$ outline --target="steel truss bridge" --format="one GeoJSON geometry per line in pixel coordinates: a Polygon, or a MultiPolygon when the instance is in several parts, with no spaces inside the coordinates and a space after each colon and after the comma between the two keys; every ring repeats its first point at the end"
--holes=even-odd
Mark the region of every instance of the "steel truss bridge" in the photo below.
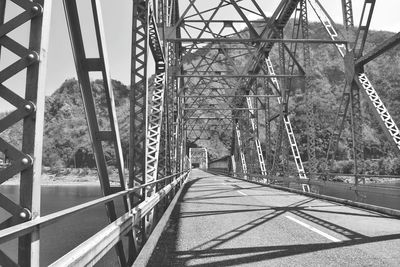
{"type": "MultiPolygon", "coordinates": [[[[63,1],[74,59],[103,197],[81,205],[41,217],[40,205],[43,131],[45,108],[45,89],[46,64],[52,0],[0,0],[0,45],[15,54],[19,58],[0,71],[0,96],[17,108],[0,120],[0,133],[22,120],[23,126],[21,148],[17,148],[0,138],[0,150],[11,162],[0,170],[0,184],[14,176],[20,174],[20,199],[15,202],[0,193],[0,206],[11,215],[0,226],[0,242],[18,239],[18,259],[0,252],[0,264],[6,266],[39,266],[41,232],[43,228],[73,214],[84,211],[93,206],[105,204],[110,225],[55,262],[54,266],[71,266],[93,264],[114,247],[120,266],[132,265],[146,243],[163,212],[187,179],[190,171],[188,150],[198,141],[211,139],[216,132],[225,132],[224,145],[230,149],[229,171],[231,176],[268,185],[284,180],[299,183],[301,189],[307,193],[312,185],[321,181],[317,169],[313,89],[310,85],[311,62],[310,44],[323,44],[336,47],[338,58],[343,58],[346,82],[325,159],[325,177],[329,175],[343,130],[346,126],[350,127],[355,186],[359,185],[365,177],[363,160],[362,123],[360,100],[363,94],[376,112],[376,117],[397,153],[400,149],[400,131],[364,70],[364,65],[400,43],[400,32],[368,52],[364,50],[376,0],[364,0],[360,23],[353,21],[352,0],[337,1],[337,8],[342,8],[344,31],[340,32],[319,0],[282,0],[274,10],[264,10],[259,0],[221,0],[217,1],[183,0],[133,0],[131,71],[129,173],[125,174],[125,170],[105,42],[104,26],[99,0],[91,0],[91,10],[98,53],[98,57],[90,58],[85,53],[85,45],[76,0],[63,1]],[[307,113],[307,128],[301,129],[307,133],[307,170],[303,165],[292,126],[289,102],[295,92],[301,92],[304,96],[307,113]],[[104,97],[107,102],[110,130],[100,130],[89,76],[91,72],[100,72],[104,83],[104,97]],[[104,143],[113,145],[120,182],[117,186],[110,183],[104,152],[104,143]],[[310,13],[316,14],[326,31],[326,39],[310,39],[308,17],[310,13]],[[25,93],[22,97],[2,83],[22,71],[26,71],[25,93]],[[25,24],[30,25],[26,43],[15,41],[10,34],[25,24]],[[13,2],[23,11],[6,21],[7,4],[13,2]],[[123,199],[126,213],[118,218],[114,203],[115,199],[123,199]],[[288,166],[288,162],[295,162],[295,176],[288,166]],[[149,71],[150,62],[154,62],[154,72],[149,71]],[[148,82],[153,74],[155,82],[148,82]],[[274,49],[278,57],[271,56],[274,49]]],[[[385,209],[389,213],[398,215],[397,211],[385,209]]]]}

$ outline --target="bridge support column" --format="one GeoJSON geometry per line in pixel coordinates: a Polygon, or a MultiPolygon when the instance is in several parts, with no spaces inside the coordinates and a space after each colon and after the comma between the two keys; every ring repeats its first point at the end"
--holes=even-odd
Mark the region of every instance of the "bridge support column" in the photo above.
{"type": "MultiPolygon", "coordinates": [[[[19,139],[22,148],[16,147],[4,139],[0,137],[0,150],[8,161],[0,171],[0,185],[15,175],[20,174],[19,204],[0,193],[0,207],[12,215],[0,224],[0,230],[24,222],[40,218],[40,207],[43,133],[45,106],[45,80],[51,9],[52,1],[47,0],[27,1],[19,1],[18,5],[23,9],[22,13],[10,18],[5,22],[7,1],[0,0],[0,16],[1,46],[14,53],[20,59],[0,70],[0,97],[14,106],[17,109],[0,119],[0,132],[5,131],[17,122],[22,121],[22,134],[19,139]],[[2,83],[11,78],[26,69],[26,81],[20,86],[25,88],[21,97],[2,83]],[[8,34],[26,24],[30,25],[25,44],[10,38],[8,34]]],[[[9,256],[0,251],[0,263],[9,266],[39,266],[40,229],[36,227],[34,231],[18,238],[18,258],[17,263],[9,256]]]]}

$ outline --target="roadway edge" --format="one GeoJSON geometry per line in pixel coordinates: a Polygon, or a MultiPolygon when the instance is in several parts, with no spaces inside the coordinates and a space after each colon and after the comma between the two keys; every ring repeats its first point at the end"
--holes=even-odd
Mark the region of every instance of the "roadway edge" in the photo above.
{"type": "Polygon", "coordinates": [[[134,262],[132,266],[137,267],[147,266],[148,263],[159,240],[162,234],[166,228],[171,215],[185,186],[187,181],[190,174],[190,172],[187,177],[177,193],[175,195],[167,209],[165,211],[160,220],[155,227],[153,231],[134,262]]]}
{"type": "Polygon", "coordinates": [[[229,175],[211,171],[206,171],[213,174],[223,175],[226,176],[251,183],[260,185],[276,189],[286,191],[303,195],[316,198],[334,202],[347,205],[372,211],[391,216],[400,218],[400,210],[393,209],[374,205],[340,198],[308,192],[304,192],[300,190],[281,186],[277,185],[267,184],[235,177],[229,175]]]}

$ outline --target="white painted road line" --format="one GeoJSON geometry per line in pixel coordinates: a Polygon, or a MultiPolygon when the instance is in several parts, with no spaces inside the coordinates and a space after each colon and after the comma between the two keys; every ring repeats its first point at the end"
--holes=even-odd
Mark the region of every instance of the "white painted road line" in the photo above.
{"type": "Polygon", "coordinates": [[[330,240],[334,242],[340,242],[342,241],[332,236],[317,229],[305,223],[290,216],[284,216],[287,218],[295,222],[312,231],[321,235],[330,240]]]}
{"type": "Polygon", "coordinates": [[[248,195],[238,190],[237,192],[245,196],[246,196],[248,195]]]}
{"type": "Polygon", "coordinates": [[[207,183],[201,184],[203,183],[199,183],[195,185],[202,186],[215,186],[222,185],[226,185],[228,184],[222,183],[213,183],[205,184],[207,183]]]}

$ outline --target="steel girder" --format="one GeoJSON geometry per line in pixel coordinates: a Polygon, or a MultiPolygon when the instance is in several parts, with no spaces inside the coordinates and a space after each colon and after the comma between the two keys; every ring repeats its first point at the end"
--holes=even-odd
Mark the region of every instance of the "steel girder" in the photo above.
{"type": "MultiPolygon", "coordinates": [[[[182,59],[173,78],[182,78],[183,83],[179,90],[179,95],[185,104],[183,119],[198,116],[196,111],[216,108],[220,110],[218,114],[234,120],[240,117],[233,114],[224,114],[223,110],[234,109],[240,110],[248,105],[245,97],[240,102],[227,102],[235,104],[228,104],[225,109],[226,101],[214,104],[209,107],[203,107],[209,103],[197,95],[203,94],[208,95],[213,95],[212,89],[218,79],[220,89],[219,94],[223,97],[223,92],[229,90],[232,84],[231,80],[236,77],[249,85],[243,89],[250,92],[252,84],[255,80],[255,76],[264,69],[258,62],[264,63],[261,59],[267,55],[274,43],[273,38],[279,38],[278,28],[283,28],[285,23],[295,10],[300,10],[300,16],[303,38],[308,39],[307,24],[306,1],[282,1],[266,27],[260,31],[260,27],[255,27],[254,21],[250,21],[246,16],[245,11],[238,1],[226,1],[216,2],[215,8],[211,7],[205,11],[198,9],[195,1],[189,1],[175,24],[176,28],[180,28],[186,37],[167,37],[168,41],[182,44],[182,59]],[[240,18],[234,21],[219,21],[224,26],[217,31],[212,26],[217,20],[218,10],[230,5],[240,18]],[[251,46],[237,40],[244,40],[245,36],[241,36],[234,30],[236,21],[239,21],[248,27],[250,34],[249,40],[267,40],[261,43],[254,42],[251,46]],[[219,39],[226,41],[227,37],[230,42],[240,42],[236,49],[241,52],[236,54],[236,58],[229,55],[230,51],[223,46],[224,42],[218,42],[219,39]],[[244,69],[238,68],[232,62],[246,55],[253,55],[244,69]],[[231,68],[229,72],[216,68],[220,64],[226,64],[231,68]],[[218,55],[202,53],[205,49],[218,51],[218,55]],[[233,29],[232,33],[224,35],[224,31],[228,28],[233,29]],[[191,58],[195,53],[198,59],[191,58]],[[208,42],[208,47],[202,46],[208,42]],[[197,33],[191,33],[190,29],[197,33]],[[239,75],[243,75],[242,80],[239,75]]],[[[323,17],[324,26],[330,31],[332,36],[337,37],[332,39],[342,55],[347,54],[346,45],[337,38],[339,35],[328,17],[323,17]]],[[[308,134],[308,147],[309,158],[315,163],[315,131],[308,134]]],[[[357,92],[354,88],[348,96],[349,100],[351,95],[354,117],[359,118],[356,104],[358,100],[357,92]]],[[[289,62],[288,75],[295,65],[291,58],[295,58],[295,50],[283,46],[290,59],[284,60],[289,62]]],[[[342,1],[343,7],[346,11],[347,21],[352,21],[351,1],[342,1]]],[[[203,131],[206,127],[196,127],[194,122],[185,122],[185,127],[190,131],[203,131]]],[[[312,104],[308,112],[309,119],[309,130],[314,128],[313,121],[312,104]]],[[[309,65],[308,48],[304,47],[305,65],[309,65]]],[[[322,6],[311,5],[313,8],[323,10],[322,6]]],[[[316,163],[311,165],[310,171],[315,170],[316,163]]],[[[311,97],[306,97],[307,101],[313,102],[311,97]]],[[[202,137],[201,133],[197,133],[198,137],[202,137]]],[[[362,150],[357,148],[356,153],[362,150]]],[[[357,122],[358,118],[352,121],[357,122]]],[[[360,130],[354,133],[359,134],[360,130]]]]}
{"type": "MultiPolygon", "coordinates": [[[[304,86],[305,86],[306,101],[307,111],[307,146],[308,160],[309,172],[313,173],[317,173],[317,161],[315,149],[315,140],[316,136],[315,129],[315,124],[314,105],[312,90],[310,82],[310,77],[311,63],[310,48],[309,44],[305,43],[304,42],[303,47],[304,67],[306,74],[304,86]]],[[[308,11],[307,13],[307,0],[302,0],[300,4],[301,8],[300,18],[301,22],[302,36],[305,40],[309,38],[308,11]]]]}
{"type": "MultiPolygon", "coordinates": [[[[153,5],[153,1],[139,1],[134,1],[133,8],[132,77],[131,75],[133,90],[131,102],[131,134],[130,157],[131,162],[130,175],[130,186],[151,182],[157,179],[161,131],[163,118],[166,69],[164,51],[158,31],[157,20],[156,15],[157,11],[153,5]],[[151,50],[155,63],[155,74],[154,87],[152,92],[149,91],[149,87],[147,79],[148,49],[151,50]]],[[[144,227],[145,238],[151,233],[153,226],[153,211],[145,218],[144,227]]],[[[150,186],[133,202],[135,204],[154,194],[155,186],[150,186]]]]}
{"type": "Polygon", "coordinates": [[[346,30],[348,30],[354,27],[354,22],[352,5],[352,1],[350,0],[342,0],[342,6],[343,20],[343,24],[346,28],[346,30]]]}
{"type": "MultiPolygon", "coordinates": [[[[173,75],[179,71],[180,67],[182,47],[180,43],[166,43],[168,55],[167,84],[167,93],[166,95],[170,101],[168,103],[169,116],[171,125],[169,123],[170,129],[170,144],[173,150],[169,151],[171,154],[171,170],[175,173],[180,171],[181,162],[180,149],[181,143],[187,141],[182,139],[182,133],[180,125],[182,121],[181,110],[181,104],[178,95],[180,88],[183,83],[182,78],[179,78],[173,75]]],[[[179,38],[181,35],[179,27],[175,28],[173,27],[179,19],[179,5],[178,0],[168,0],[166,4],[166,9],[165,34],[171,35],[179,38]]]]}
{"type": "MultiPolygon", "coordinates": [[[[130,108],[130,126],[129,179],[129,187],[134,187],[145,183],[145,160],[146,136],[148,125],[147,111],[148,109],[148,79],[147,70],[148,64],[149,36],[148,32],[149,16],[147,1],[143,0],[133,0],[132,52],[131,81],[130,108]]],[[[133,206],[144,200],[144,194],[142,193],[133,198],[133,206]]]]}
{"type": "Polygon", "coordinates": [[[396,46],[400,43],[400,32],[390,38],[368,52],[364,55],[361,55],[360,58],[356,59],[355,66],[356,64],[356,68],[359,68],[366,64],[390,49],[391,49],[396,46]]]}
{"type": "MultiPolygon", "coordinates": [[[[0,151],[9,159],[9,163],[4,169],[0,170],[0,185],[20,172],[19,204],[0,194],[0,207],[7,211],[12,216],[0,224],[0,230],[29,220],[37,219],[40,215],[40,184],[42,164],[42,149],[45,97],[45,80],[48,40],[50,23],[51,1],[38,0],[34,1],[21,0],[16,3],[24,11],[5,22],[6,6],[7,1],[3,0],[0,3],[0,45],[15,54],[19,59],[5,68],[0,73],[0,96],[14,106],[17,109],[0,119],[0,133],[6,130],[19,121],[23,120],[22,143],[21,148],[17,148],[2,138],[0,138],[0,151]],[[19,96],[13,90],[6,87],[3,83],[21,71],[26,71],[24,97],[19,96]],[[28,34],[28,44],[24,44],[9,37],[8,34],[19,28],[26,22],[31,22],[28,34]]],[[[39,228],[31,233],[18,238],[18,262],[16,263],[8,256],[0,251],[0,262],[10,265],[33,266],[39,266],[39,253],[40,239],[39,228]]]]}
{"type": "MultiPolygon", "coordinates": [[[[176,40],[177,42],[181,41],[182,45],[187,53],[182,55],[182,64],[184,75],[175,75],[184,79],[180,96],[189,95],[211,94],[213,86],[218,78],[221,95],[229,89],[234,87],[229,77],[226,77],[224,72],[214,66],[221,64],[228,65],[233,73],[240,75],[245,75],[252,72],[246,66],[244,71],[236,67],[234,62],[235,57],[230,56],[223,46],[219,45],[218,53],[213,55],[200,54],[198,61],[190,60],[190,53],[202,49],[196,40],[205,40],[209,36],[218,39],[224,36],[223,34],[226,29],[232,29],[231,34],[225,36],[230,38],[243,39],[244,37],[236,30],[233,22],[223,21],[219,21],[224,24],[220,31],[214,31],[212,23],[219,10],[231,5],[241,19],[240,21],[246,25],[250,30],[252,38],[257,37],[263,39],[274,39],[279,37],[275,32],[275,28],[283,28],[289,19],[299,1],[282,1],[274,15],[277,22],[272,26],[273,19],[269,20],[269,25],[258,33],[251,22],[247,19],[244,13],[246,10],[236,1],[215,3],[215,8],[210,8],[204,12],[196,8],[196,3],[190,0],[176,24],[176,28],[180,27],[189,38],[181,38],[176,40]],[[195,32],[197,33],[193,34],[187,29],[190,25],[195,32]],[[187,40],[187,48],[184,47],[184,40],[187,40]],[[200,26],[194,26],[195,21],[200,26]],[[206,75],[211,72],[214,75],[206,75]]],[[[193,99],[184,98],[185,104],[185,117],[189,117],[194,116],[196,110],[200,110],[202,105],[208,104],[206,100],[194,96],[193,99]]],[[[242,50],[236,57],[242,57],[247,54],[256,59],[259,54],[257,48],[260,45],[252,45],[237,47],[242,50]]],[[[266,17],[260,9],[255,1],[251,1],[254,5],[260,17],[266,21],[266,17]]],[[[229,115],[223,113],[225,103],[222,102],[217,104],[216,108],[220,110],[218,115],[229,115]]],[[[271,49],[274,42],[263,42],[265,52],[271,49]]],[[[235,104],[239,110],[249,102],[244,97],[240,105],[235,104]]],[[[236,112],[230,115],[233,121],[240,117],[234,114],[240,114],[236,112]]],[[[256,148],[259,153],[259,159],[263,157],[261,149],[256,148]]],[[[249,87],[255,81],[254,77],[245,81],[251,81],[249,87]]],[[[187,129],[198,129],[193,126],[191,126],[186,124],[187,129]]],[[[257,137],[254,142],[249,140],[257,147],[257,137]]],[[[263,159],[260,166],[264,173],[265,168],[262,168],[263,159]]],[[[228,106],[226,110],[231,109],[237,109],[228,106]]],[[[243,142],[247,144],[247,137],[243,142]]],[[[243,131],[242,136],[247,135],[243,131]]],[[[243,94],[247,95],[250,90],[243,94]]],[[[260,66],[255,66],[259,70],[260,66]]],[[[250,111],[255,109],[249,108],[250,111]]],[[[243,126],[239,128],[247,128],[243,126]]],[[[201,138],[201,134],[197,138],[201,138]]]]}
{"type": "MultiPolygon", "coordinates": [[[[158,173],[158,166],[160,153],[161,131],[164,115],[164,96],[166,72],[166,67],[163,48],[161,42],[157,24],[157,18],[163,20],[163,10],[159,16],[157,6],[153,6],[153,1],[135,0],[133,4],[132,52],[132,65],[131,82],[132,90],[131,99],[130,154],[130,173],[129,186],[133,187],[156,180],[158,173]],[[153,89],[151,92],[148,82],[148,73],[147,73],[149,50],[151,51],[155,64],[155,76],[153,89]]],[[[141,244],[151,233],[153,226],[153,211],[151,211],[137,231],[139,244],[136,244],[136,250],[140,249],[141,244]]],[[[150,186],[137,195],[133,198],[133,206],[154,194],[155,186],[150,186]]],[[[165,9],[161,2],[160,10],[165,9]]],[[[167,142],[164,138],[163,143],[167,142]]]]}
{"type": "MultiPolygon", "coordinates": [[[[280,128],[277,146],[278,146],[276,150],[281,149],[282,145],[283,133],[283,127],[286,131],[287,135],[287,141],[289,141],[290,146],[297,170],[300,179],[308,179],[305,172],[298,148],[290,120],[286,110],[284,110],[285,106],[287,109],[287,103],[282,105],[284,99],[285,93],[283,96],[278,98],[278,102],[281,108],[280,113],[281,111],[281,118],[279,126],[280,128]]],[[[268,72],[272,75],[275,73],[271,60],[267,57],[266,62],[268,68],[268,72]]],[[[275,153],[273,167],[273,172],[276,171],[278,162],[279,151],[275,153]]],[[[272,80],[277,90],[283,92],[280,88],[281,86],[277,79],[273,78],[272,80]]],[[[283,162],[283,173],[285,170],[286,162],[283,162]]],[[[287,160],[283,154],[283,161],[287,160]]]]}
{"type": "MultiPolygon", "coordinates": [[[[393,120],[385,106],[376,91],[363,71],[363,64],[369,62],[362,55],[369,27],[375,4],[375,0],[365,0],[359,27],[356,36],[354,44],[349,51],[344,47],[340,45],[336,45],[339,52],[345,60],[345,65],[347,76],[346,81],[350,91],[342,100],[345,104],[340,106],[347,106],[346,102],[350,102],[352,111],[351,118],[353,146],[353,153],[355,160],[355,173],[356,175],[362,171],[363,166],[360,168],[357,167],[357,160],[363,160],[362,135],[360,101],[359,91],[364,91],[370,100],[369,102],[373,107],[384,131],[397,147],[396,151],[399,152],[400,146],[400,133],[399,129],[393,120]]],[[[326,29],[332,40],[336,40],[338,35],[331,20],[319,2],[314,0],[309,0],[315,11],[326,29]]],[[[374,50],[368,57],[373,58],[379,55],[399,43],[395,36],[382,44],[382,46],[374,50]]],[[[356,185],[359,179],[355,179],[356,185]]],[[[338,123],[339,126],[344,123],[338,123]]],[[[337,135],[340,135],[340,130],[337,135]]]]}
{"type": "MultiPolygon", "coordinates": [[[[215,16],[218,16],[218,12],[224,8],[233,7],[233,11],[241,18],[239,23],[247,25],[251,25],[250,21],[244,17],[243,12],[248,12],[236,1],[226,2],[222,1],[216,3],[214,8],[210,7],[207,11],[196,10],[196,3],[192,2],[188,3],[187,7],[182,13],[176,27],[180,27],[183,33],[187,35],[192,41],[185,47],[183,40],[181,43],[186,52],[182,57],[182,64],[184,75],[175,75],[184,79],[180,96],[185,96],[184,94],[192,95],[192,98],[187,97],[181,99],[186,103],[185,110],[185,117],[196,117],[195,112],[208,103],[205,99],[194,96],[199,94],[220,96],[222,97],[214,100],[216,109],[214,113],[210,112],[206,115],[209,117],[221,117],[234,118],[223,109],[231,110],[230,104],[222,98],[225,94],[229,94],[229,90],[234,87],[235,82],[232,77],[226,77],[224,71],[218,67],[221,65],[229,66],[235,74],[240,76],[241,72],[237,67],[234,61],[238,58],[251,53],[250,49],[244,45],[240,54],[236,56],[231,56],[229,51],[222,46],[216,46],[218,53],[211,55],[202,55],[197,62],[189,61],[184,57],[189,57],[190,53],[201,49],[201,46],[196,43],[196,40],[200,40],[210,36],[214,38],[220,38],[224,36],[231,37],[237,36],[243,39],[235,25],[236,22],[222,21],[217,22],[222,26],[219,30],[215,30],[215,24],[217,20],[213,21],[215,16]],[[197,29],[194,23],[198,23],[197,29]],[[194,29],[192,34],[191,29],[194,29]],[[188,30],[192,25],[193,27],[188,30]]],[[[195,131],[198,139],[203,137],[201,129],[194,126],[194,121],[189,121],[185,123],[189,133],[195,131]]],[[[255,1],[249,1],[254,8],[254,10],[265,22],[265,17],[255,1]]]]}
{"type": "Polygon", "coordinates": [[[235,146],[236,151],[237,149],[237,155],[238,153],[239,157],[235,157],[239,160],[240,160],[240,164],[242,168],[242,171],[243,175],[246,175],[248,171],[246,159],[243,149],[241,132],[239,128],[239,122],[236,122],[235,127],[236,138],[236,142],[237,146],[235,146]]]}
{"type": "MultiPolygon", "coordinates": [[[[147,72],[148,64],[149,36],[149,13],[147,1],[143,0],[133,0],[132,25],[131,75],[130,113],[130,129],[129,152],[129,182],[128,186],[131,188],[141,185],[145,183],[145,171],[146,167],[145,162],[146,136],[148,125],[148,120],[147,116],[148,108],[148,76],[147,72]]],[[[144,230],[145,226],[143,220],[140,225],[134,230],[135,238],[135,242],[129,245],[129,251],[138,253],[145,237],[144,230]]],[[[131,201],[133,206],[137,205],[145,199],[144,189],[139,192],[133,194],[131,201]]],[[[129,260],[129,263],[133,263],[134,254],[129,260]]]]}
{"type": "MultiPolygon", "coordinates": [[[[106,196],[126,189],[126,185],[124,173],[124,163],[120,137],[114,101],[113,90],[109,69],[103,24],[99,0],[92,0],[91,4],[97,47],[99,54],[99,58],[88,58],[85,53],[83,38],[76,0],[65,0],[64,5],[68,28],[81,92],[88,125],[89,133],[92,144],[99,178],[103,195],[106,196]],[[90,78],[90,72],[101,72],[103,81],[104,91],[103,93],[107,103],[107,115],[110,126],[110,130],[100,130],[97,115],[90,78]],[[104,143],[113,146],[115,153],[119,178],[119,187],[112,187],[110,183],[103,147],[104,143]]],[[[128,264],[121,239],[116,245],[116,252],[121,266],[128,264]]],[[[117,215],[114,202],[112,201],[106,203],[107,214],[110,222],[117,220],[117,215]]],[[[125,196],[124,201],[126,213],[130,210],[130,199],[125,196]]],[[[135,238],[131,230],[128,235],[130,244],[135,243],[135,238]]],[[[131,252],[130,258],[134,257],[131,252]]]]}
{"type": "Polygon", "coordinates": [[[179,82],[176,78],[172,78],[171,72],[173,72],[175,67],[177,64],[177,58],[179,58],[179,44],[175,43],[168,43],[165,41],[167,32],[174,35],[179,36],[179,32],[176,30],[171,32],[171,27],[178,18],[177,14],[178,12],[178,5],[177,1],[170,0],[168,1],[163,1],[159,0],[159,13],[158,20],[161,21],[157,24],[163,26],[162,30],[163,44],[166,50],[166,63],[167,67],[166,86],[164,96],[164,117],[161,131],[162,135],[160,141],[159,171],[159,175],[169,175],[176,172],[177,168],[176,162],[177,162],[177,112],[178,100],[177,93],[179,82]]]}
{"type": "MultiPolygon", "coordinates": [[[[292,15],[298,5],[299,1],[282,1],[274,13],[261,34],[258,37],[268,39],[283,38],[283,29],[292,15]]],[[[261,70],[263,62],[267,57],[275,42],[266,42],[259,44],[253,57],[247,62],[245,69],[245,73],[249,73],[256,74],[261,70]]],[[[287,113],[287,104],[288,96],[287,87],[284,85],[285,90],[280,92],[282,100],[279,104],[283,104],[283,109],[281,114],[282,118],[281,123],[279,127],[280,129],[276,146],[272,170],[275,171],[277,166],[277,162],[282,150],[282,141],[285,145],[287,140],[282,138],[282,132],[286,124],[284,118],[287,113]]],[[[281,43],[279,44],[280,56],[281,74],[285,75],[285,45],[281,43]]],[[[248,93],[255,79],[251,80],[241,80],[239,84],[247,84],[248,89],[244,89],[245,93],[248,93]]],[[[286,166],[286,153],[287,149],[284,149],[283,160],[283,165],[286,166]]],[[[287,131],[287,132],[290,137],[293,133],[291,131],[287,131]]],[[[272,63],[267,70],[271,71],[272,63]]],[[[275,75],[274,71],[268,74],[275,75]]],[[[286,127],[287,130],[291,130],[291,127],[286,127]]],[[[276,79],[275,87],[276,87],[277,80],[276,79]]],[[[239,103],[239,107],[243,105],[239,103]]],[[[297,151],[298,153],[297,144],[296,146],[297,151]]],[[[272,78],[272,80],[277,78],[272,78]]],[[[289,50],[289,54],[291,54],[289,50]]],[[[283,79],[284,83],[285,79],[283,79]]],[[[302,173],[304,173],[303,169],[302,173]]]]}

